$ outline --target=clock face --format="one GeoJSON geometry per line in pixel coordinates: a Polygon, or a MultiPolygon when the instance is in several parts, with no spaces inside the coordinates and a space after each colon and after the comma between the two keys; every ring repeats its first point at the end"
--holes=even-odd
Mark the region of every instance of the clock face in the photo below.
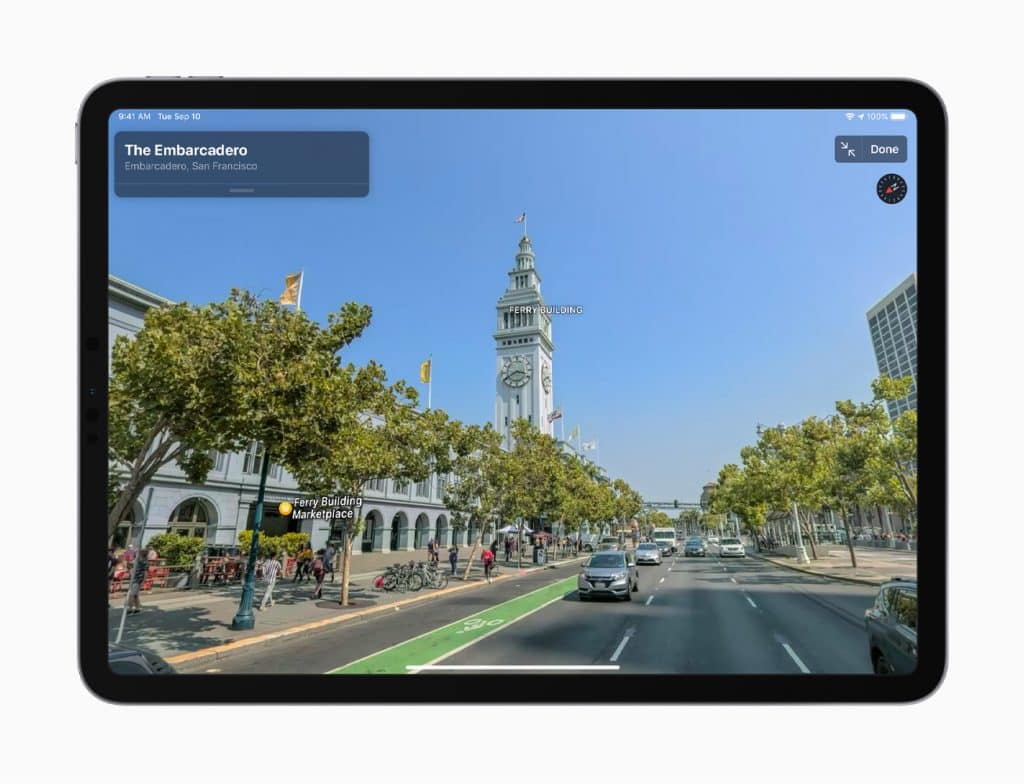
{"type": "Polygon", "coordinates": [[[505,359],[502,375],[502,380],[507,386],[514,387],[520,387],[526,384],[530,380],[531,374],[531,364],[529,360],[526,356],[518,355],[505,359]]]}
{"type": "Polygon", "coordinates": [[[882,176],[877,183],[877,194],[882,201],[888,204],[896,204],[903,200],[907,193],[907,184],[903,177],[895,173],[891,173],[882,176]]]}
{"type": "Polygon", "coordinates": [[[542,376],[542,385],[545,393],[550,393],[552,384],[551,369],[547,362],[543,363],[542,376]]]}

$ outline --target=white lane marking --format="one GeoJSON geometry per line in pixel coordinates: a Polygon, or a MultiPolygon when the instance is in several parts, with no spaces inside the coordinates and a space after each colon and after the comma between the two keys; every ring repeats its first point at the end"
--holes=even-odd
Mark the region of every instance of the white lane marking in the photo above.
{"type": "Polygon", "coordinates": [[[787,643],[783,642],[782,646],[793,660],[804,675],[811,672],[787,643]]]}
{"type": "Polygon", "coordinates": [[[735,578],[734,577],[730,577],[730,580],[735,584],[737,584],[737,582],[735,578]]]}
{"type": "Polygon", "coordinates": [[[645,607],[646,606],[650,605],[653,600],[653,595],[650,595],[645,603],[645,607]]]}
{"type": "Polygon", "coordinates": [[[609,661],[613,662],[617,661],[623,650],[628,642],[630,638],[628,633],[622,640],[611,657],[609,661]]]}
{"type": "Polygon", "coordinates": [[[752,607],[756,609],[758,607],[755,603],[750,597],[745,595],[746,600],[749,602],[752,607]]]}
{"type": "Polygon", "coordinates": [[[665,580],[665,578],[664,577],[659,580],[659,584],[663,583],[665,580]]]}
{"type": "Polygon", "coordinates": [[[406,665],[406,670],[419,672],[426,670],[459,671],[482,671],[493,670],[512,671],[557,670],[561,671],[570,670],[603,670],[620,670],[620,665],[494,665],[490,664],[480,665],[427,665],[406,665]]]}

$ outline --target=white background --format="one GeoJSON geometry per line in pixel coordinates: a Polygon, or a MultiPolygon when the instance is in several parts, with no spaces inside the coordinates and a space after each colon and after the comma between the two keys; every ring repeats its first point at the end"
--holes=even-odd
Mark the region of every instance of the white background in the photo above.
{"type": "Polygon", "coordinates": [[[139,1],[118,3],[7,4],[0,26],[3,89],[0,107],[0,211],[5,370],[2,466],[4,523],[1,765],[19,780],[121,779],[205,781],[216,775],[389,782],[414,772],[429,780],[734,780],[1002,780],[1018,774],[1021,652],[1016,543],[1019,539],[1021,238],[1022,95],[1011,70],[1020,64],[1019,24],[1006,14],[1010,3],[716,2],[439,2],[287,3],[139,1]],[[412,708],[272,707],[120,707],[102,703],[85,691],[75,669],[74,556],[76,545],[76,259],[73,127],[79,102],[93,85],[108,78],[151,74],[218,74],[232,76],[755,76],[907,76],[931,83],[947,102],[951,129],[950,401],[951,532],[950,661],[947,680],[935,696],[912,706],[412,708]]]}

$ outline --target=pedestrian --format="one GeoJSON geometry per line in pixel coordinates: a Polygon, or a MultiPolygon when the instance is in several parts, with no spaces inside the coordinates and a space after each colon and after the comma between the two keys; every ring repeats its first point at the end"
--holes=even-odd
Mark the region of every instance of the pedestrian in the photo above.
{"type": "Polygon", "coordinates": [[[504,545],[505,557],[505,561],[507,565],[510,562],[512,553],[513,545],[513,540],[512,535],[508,534],[505,539],[504,545]]]}
{"type": "Polygon", "coordinates": [[[313,600],[322,598],[322,592],[325,575],[326,573],[324,563],[324,549],[319,549],[314,557],[311,567],[313,576],[315,580],[315,585],[312,596],[313,600]]]}
{"type": "Polygon", "coordinates": [[[142,548],[136,555],[132,571],[132,575],[128,598],[128,614],[134,614],[141,611],[140,594],[148,573],[148,551],[142,548]]]}
{"type": "Polygon", "coordinates": [[[109,597],[112,590],[112,584],[118,560],[115,552],[115,548],[108,546],[107,561],[108,600],[108,608],[110,608],[109,597]]]}
{"type": "Polygon", "coordinates": [[[334,559],[336,551],[332,543],[328,543],[323,557],[325,572],[330,575],[330,581],[334,583],[334,559]]]}
{"type": "Polygon", "coordinates": [[[496,559],[497,551],[498,547],[498,543],[497,539],[494,539],[491,544],[489,549],[492,555],[492,559],[496,559]]]}
{"type": "Polygon", "coordinates": [[[457,545],[453,543],[449,549],[448,556],[451,568],[451,575],[455,577],[458,558],[458,549],[457,545]]]}
{"type": "Polygon", "coordinates": [[[198,586],[201,582],[204,570],[205,558],[203,550],[199,550],[194,559],[192,569],[190,573],[188,586],[190,589],[198,586]]]}
{"type": "Polygon", "coordinates": [[[262,610],[268,606],[273,606],[274,603],[272,594],[275,586],[277,577],[282,567],[276,553],[271,553],[269,557],[265,560],[263,567],[263,576],[267,587],[260,605],[258,609],[262,610]]]}
{"type": "Polygon", "coordinates": [[[482,558],[484,570],[484,575],[487,582],[491,583],[491,571],[495,558],[494,550],[488,549],[483,552],[482,558]]]}
{"type": "Polygon", "coordinates": [[[311,567],[314,556],[312,549],[307,541],[300,551],[298,555],[296,573],[294,580],[297,583],[309,579],[311,567]]]}

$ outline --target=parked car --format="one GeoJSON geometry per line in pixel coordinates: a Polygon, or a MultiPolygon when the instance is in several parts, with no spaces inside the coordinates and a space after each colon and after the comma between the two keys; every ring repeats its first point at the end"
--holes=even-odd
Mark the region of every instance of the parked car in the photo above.
{"type": "Polygon", "coordinates": [[[699,537],[692,537],[687,540],[684,546],[684,557],[706,557],[707,553],[706,547],[703,540],[699,537]]]}
{"type": "Polygon", "coordinates": [[[868,650],[874,672],[881,675],[900,674],[912,674],[917,668],[917,619],[918,609],[916,580],[902,579],[897,578],[882,585],[873,606],[865,611],[865,627],[868,639],[868,650]]]}
{"type": "Polygon", "coordinates": [[[716,536],[712,535],[707,537],[707,542],[710,544],[716,544],[716,546],[719,542],[719,538],[716,536]]]}
{"type": "Polygon", "coordinates": [[[638,573],[633,554],[620,550],[609,550],[593,554],[583,568],[578,578],[578,592],[581,601],[586,601],[595,596],[605,596],[621,598],[631,602],[633,593],[638,591],[638,573]]]}
{"type": "Polygon", "coordinates": [[[176,674],[174,668],[159,656],[146,650],[127,647],[108,642],[108,668],[116,675],[171,675],[176,674]]]}
{"type": "Polygon", "coordinates": [[[719,546],[719,557],[746,557],[745,548],[741,541],[736,538],[723,538],[719,546]]]}
{"type": "Polygon", "coordinates": [[[638,545],[635,552],[637,564],[645,563],[654,564],[661,564],[662,555],[665,555],[663,548],[657,543],[650,542],[638,545]]]}

